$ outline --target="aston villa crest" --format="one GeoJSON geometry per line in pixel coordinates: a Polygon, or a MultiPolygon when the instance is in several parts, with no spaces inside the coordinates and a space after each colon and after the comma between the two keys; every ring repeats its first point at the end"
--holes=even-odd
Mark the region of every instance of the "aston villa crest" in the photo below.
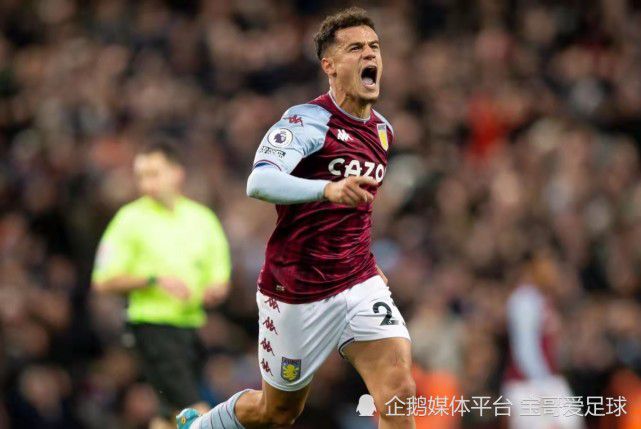
{"type": "Polygon", "coordinates": [[[377,124],[378,137],[382,147],[387,151],[389,146],[388,142],[387,127],[385,123],[380,123],[382,124],[377,124]]]}
{"type": "Polygon", "coordinates": [[[301,374],[301,359],[290,359],[283,357],[281,364],[281,377],[285,380],[291,382],[295,381],[299,379],[301,374]]]}

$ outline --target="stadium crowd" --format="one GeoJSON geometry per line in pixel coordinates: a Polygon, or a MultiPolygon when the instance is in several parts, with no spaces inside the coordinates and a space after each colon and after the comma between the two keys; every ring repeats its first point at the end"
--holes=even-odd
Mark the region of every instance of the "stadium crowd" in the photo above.
{"type": "MultiPolygon", "coordinates": [[[[374,251],[411,330],[420,379],[446,373],[456,394],[498,396],[506,352],[505,301],[515,283],[521,259],[532,250],[544,254],[555,285],[555,304],[560,313],[560,365],[577,395],[603,395],[617,391],[640,396],[641,321],[641,4],[631,1],[454,1],[422,0],[366,3],[382,41],[384,71],[379,109],[393,124],[398,141],[375,206],[374,251]]],[[[312,99],[328,88],[313,53],[312,36],[324,14],[344,5],[329,1],[143,1],[5,0],[0,2],[0,371],[1,392],[0,427],[61,428],[141,428],[155,412],[155,393],[143,382],[123,326],[122,300],[94,296],[89,291],[89,276],[99,235],[118,206],[135,197],[130,164],[137,147],[159,135],[183,146],[190,170],[187,194],[213,207],[224,225],[234,252],[233,292],[227,302],[213,312],[202,334],[210,354],[202,389],[212,403],[260,380],[256,358],[255,284],[275,215],[272,207],[245,197],[245,183],[259,139],[287,107],[312,99]]],[[[374,423],[355,415],[356,403],[365,389],[350,366],[334,354],[316,377],[309,405],[296,428],[362,428],[374,423]]],[[[495,428],[496,418],[469,414],[449,427],[495,428]]],[[[616,428],[619,421],[593,418],[587,422],[594,428],[616,428]]],[[[434,386],[418,384],[420,394],[434,386]]]]}

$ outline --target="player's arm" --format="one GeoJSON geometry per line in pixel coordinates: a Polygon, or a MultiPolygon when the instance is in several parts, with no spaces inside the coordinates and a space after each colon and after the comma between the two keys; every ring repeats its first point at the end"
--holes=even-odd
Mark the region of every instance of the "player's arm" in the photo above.
{"type": "Polygon", "coordinates": [[[130,274],[130,266],[135,257],[135,247],[130,227],[131,219],[122,208],[108,225],[99,244],[92,274],[92,286],[95,291],[102,293],[127,293],[147,286],[148,280],[130,274]]]}
{"type": "Polygon", "coordinates": [[[546,363],[546,359],[542,352],[540,339],[541,335],[541,324],[542,306],[540,300],[529,292],[525,293],[521,292],[511,297],[508,301],[508,309],[507,313],[509,325],[509,335],[512,346],[513,357],[519,367],[529,379],[539,379],[549,376],[551,373],[546,363]]]}
{"type": "Polygon", "coordinates": [[[121,275],[102,281],[92,281],[92,287],[97,293],[126,294],[134,290],[149,287],[158,286],[177,298],[185,300],[189,298],[191,293],[187,285],[181,279],[173,277],[157,277],[153,276],[145,277],[140,277],[128,275],[121,275]]]}
{"type": "Polygon", "coordinates": [[[136,277],[134,276],[123,275],[100,281],[93,281],[92,286],[95,291],[102,293],[118,293],[125,294],[131,291],[149,286],[149,279],[136,277]]]}
{"type": "Polygon", "coordinates": [[[267,164],[256,166],[249,177],[247,187],[247,196],[276,204],[296,204],[316,201],[327,200],[339,204],[344,204],[350,206],[357,206],[363,203],[373,202],[373,195],[362,187],[363,185],[376,186],[377,182],[372,178],[364,176],[351,176],[336,182],[324,180],[313,180],[296,177],[273,166],[267,164]]]}
{"type": "Polygon", "coordinates": [[[324,143],[327,127],[316,118],[303,116],[304,125],[289,126],[288,121],[281,120],[272,127],[264,138],[256,153],[253,170],[248,179],[247,186],[247,195],[251,197],[275,204],[296,204],[324,200],[353,206],[372,201],[373,195],[360,186],[365,185],[376,186],[376,180],[366,177],[349,177],[337,182],[325,180],[311,180],[294,176],[290,174],[303,158],[321,149],[324,143]]]}

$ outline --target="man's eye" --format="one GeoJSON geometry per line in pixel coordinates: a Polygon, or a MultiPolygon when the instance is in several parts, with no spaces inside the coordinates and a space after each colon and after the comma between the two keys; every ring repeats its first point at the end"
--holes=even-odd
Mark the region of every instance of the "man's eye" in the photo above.
{"type": "Polygon", "coordinates": [[[350,48],[350,51],[356,51],[360,48],[358,46],[354,46],[350,48]]]}

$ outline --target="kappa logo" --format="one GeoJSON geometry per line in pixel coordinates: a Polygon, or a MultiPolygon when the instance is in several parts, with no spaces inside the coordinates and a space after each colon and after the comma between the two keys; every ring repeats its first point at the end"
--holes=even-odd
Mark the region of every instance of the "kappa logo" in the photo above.
{"type": "Polygon", "coordinates": [[[297,115],[293,115],[291,116],[285,117],[282,119],[287,120],[288,120],[290,124],[297,124],[303,126],[305,126],[301,117],[297,115]]]}
{"type": "Polygon", "coordinates": [[[301,359],[291,359],[283,357],[281,363],[281,377],[285,380],[291,382],[295,381],[300,378],[301,372],[301,359]]]}
{"type": "Polygon", "coordinates": [[[340,140],[344,142],[351,140],[351,136],[343,129],[339,129],[337,134],[337,138],[340,140]]]}
{"type": "Polygon", "coordinates": [[[272,353],[272,355],[274,355],[272,346],[271,345],[270,341],[269,341],[265,338],[264,337],[260,344],[263,349],[267,352],[272,353]]]}
{"type": "Polygon", "coordinates": [[[264,372],[268,373],[273,376],[273,374],[270,367],[268,362],[264,359],[262,359],[261,362],[261,366],[264,372]]]}
{"type": "Polygon", "coordinates": [[[275,332],[277,336],[278,334],[278,333],[274,324],[273,320],[269,317],[267,317],[267,318],[262,324],[271,332],[275,332]]]}
{"type": "Polygon", "coordinates": [[[280,314],[280,311],[278,303],[276,299],[272,297],[271,297],[264,301],[265,305],[266,304],[272,309],[274,309],[278,311],[280,314]]]}

